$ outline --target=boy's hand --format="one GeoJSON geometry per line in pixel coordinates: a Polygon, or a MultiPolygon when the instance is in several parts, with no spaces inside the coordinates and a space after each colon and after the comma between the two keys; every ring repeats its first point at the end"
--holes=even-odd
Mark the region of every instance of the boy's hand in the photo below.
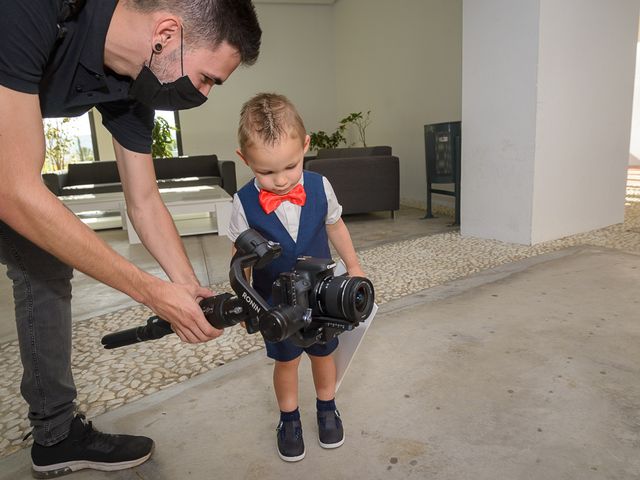
{"type": "Polygon", "coordinates": [[[363,277],[367,278],[363,271],[359,266],[348,269],[348,275],[351,277],[363,277]]]}

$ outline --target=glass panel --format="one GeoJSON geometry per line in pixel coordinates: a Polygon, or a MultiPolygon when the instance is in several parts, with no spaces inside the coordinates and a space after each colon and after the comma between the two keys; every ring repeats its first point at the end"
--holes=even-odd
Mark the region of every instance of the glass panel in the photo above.
{"type": "Polygon", "coordinates": [[[52,172],[66,169],[68,163],[86,162],[94,161],[95,157],[89,115],[87,112],[80,117],[43,119],[46,147],[45,161],[42,172],[52,172]]]}
{"type": "Polygon", "coordinates": [[[179,132],[176,123],[176,113],[172,111],[162,111],[158,110],[155,112],[156,124],[154,129],[152,153],[153,157],[177,157],[180,153],[178,147],[178,138],[179,132]],[[166,149],[164,146],[166,142],[166,149]],[[166,129],[168,126],[168,132],[166,129]]]}

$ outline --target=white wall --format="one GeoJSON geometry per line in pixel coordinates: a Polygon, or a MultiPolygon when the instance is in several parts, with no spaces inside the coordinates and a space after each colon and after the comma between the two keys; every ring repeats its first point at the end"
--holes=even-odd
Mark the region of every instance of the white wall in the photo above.
{"type": "MultiPolygon", "coordinates": [[[[236,133],[241,105],[256,93],[264,91],[275,91],[286,95],[294,102],[301,114],[308,130],[317,130],[334,123],[337,117],[335,104],[336,100],[335,45],[334,12],[332,5],[302,5],[262,4],[256,2],[256,8],[263,33],[261,52],[257,63],[250,67],[239,67],[224,85],[213,89],[208,101],[200,108],[179,112],[180,117],[184,155],[215,153],[222,159],[232,159],[236,161],[239,186],[251,178],[251,172],[234,154],[237,147],[236,133]]],[[[102,125],[98,113],[96,119],[100,158],[105,160],[114,158],[110,137],[102,125]]]]}
{"type": "Polygon", "coordinates": [[[628,161],[639,8],[637,0],[618,0],[611,2],[596,0],[541,0],[536,155],[534,183],[532,243],[539,242],[622,222],[624,218],[624,196],[628,161]]]}
{"type": "MultiPolygon", "coordinates": [[[[236,159],[239,185],[251,177],[250,171],[235,157],[237,121],[240,107],[250,96],[261,91],[276,91],[287,95],[297,105],[309,131],[334,131],[339,119],[351,112],[372,110],[372,125],[367,129],[368,145],[389,144],[401,161],[401,198],[403,203],[424,207],[426,191],[423,128],[425,124],[459,120],[461,107],[461,26],[462,0],[340,0],[334,4],[329,0],[318,2],[255,2],[263,32],[263,42],[258,63],[250,68],[240,67],[224,86],[214,89],[208,102],[202,107],[180,113],[184,154],[217,153],[221,159],[236,159]]],[[[108,133],[101,127],[98,132],[101,159],[115,158],[108,133]]]]}
{"type": "Polygon", "coordinates": [[[258,62],[254,66],[239,68],[222,87],[214,88],[209,100],[203,107],[180,113],[184,154],[216,153],[222,159],[232,159],[236,160],[239,187],[251,178],[251,172],[234,154],[237,144],[236,135],[240,109],[243,103],[256,93],[264,91],[274,91],[288,96],[297,107],[309,131],[316,130],[336,119],[336,92],[334,12],[332,5],[303,5],[257,4],[256,7],[263,32],[261,52],[258,62]]]}
{"type": "Polygon", "coordinates": [[[97,146],[100,160],[115,160],[115,154],[111,135],[102,124],[102,118],[99,112],[94,107],[93,111],[96,133],[97,146]]]}
{"type": "Polygon", "coordinates": [[[638,0],[618,0],[611,2],[596,0],[523,0],[517,3],[510,0],[477,0],[464,3],[463,84],[462,234],[525,244],[531,244],[618,223],[623,220],[625,179],[630,134],[635,46],[637,40],[638,0]]]}
{"type": "Polygon", "coordinates": [[[372,123],[367,131],[367,144],[372,145],[392,145],[394,154],[400,158],[402,204],[425,206],[426,182],[423,128],[425,124],[460,120],[461,106],[462,0],[340,0],[335,4],[336,22],[336,39],[337,117],[324,128],[334,128],[338,119],[351,112],[371,110],[372,123]]]}
{"type": "Polygon", "coordinates": [[[463,23],[462,140],[461,231],[463,235],[478,236],[520,243],[530,243],[531,227],[536,110],[536,67],[538,51],[538,1],[483,0],[464,2],[463,23]]]}
{"type": "Polygon", "coordinates": [[[631,136],[629,158],[629,165],[636,166],[640,166],[640,41],[637,45],[636,54],[635,80],[634,87],[634,93],[631,136]]]}

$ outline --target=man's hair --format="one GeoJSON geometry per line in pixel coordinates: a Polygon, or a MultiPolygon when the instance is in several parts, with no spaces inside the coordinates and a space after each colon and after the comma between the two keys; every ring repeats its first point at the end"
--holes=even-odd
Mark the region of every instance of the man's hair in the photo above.
{"type": "Polygon", "coordinates": [[[258,59],[262,32],[251,0],[127,0],[127,4],[135,10],[145,12],[164,11],[179,15],[184,21],[184,35],[193,44],[199,45],[206,44],[216,47],[225,42],[238,50],[242,64],[251,65],[258,59]]]}
{"type": "Polygon", "coordinates": [[[288,136],[292,138],[299,138],[303,144],[306,136],[306,130],[303,122],[295,107],[287,97],[273,93],[259,93],[244,104],[241,110],[238,133],[238,140],[241,151],[258,139],[265,145],[273,146],[288,136]]]}

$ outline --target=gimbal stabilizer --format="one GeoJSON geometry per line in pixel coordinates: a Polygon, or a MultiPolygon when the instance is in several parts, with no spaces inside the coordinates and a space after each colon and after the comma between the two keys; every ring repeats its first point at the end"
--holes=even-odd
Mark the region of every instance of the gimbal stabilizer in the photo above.
{"type": "MultiPolygon", "coordinates": [[[[370,281],[361,277],[335,277],[331,275],[335,265],[332,261],[307,258],[300,260],[293,272],[284,272],[274,283],[274,299],[278,305],[272,307],[251,286],[244,276],[243,268],[252,267],[259,270],[281,254],[280,244],[265,240],[256,230],[250,229],[240,234],[235,243],[237,251],[232,259],[229,275],[231,287],[236,294],[222,293],[201,301],[200,305],[206,318],[212,326],[220,329],[244,322],[248,333],[261,332],[266,341],[276,342],[291,337],[293,342],[304,347],[320,342],[325,343],[345,330],[351,330],[370,314],[373,307],[373,287],[370,281]]],[[[156,316],[151,316],[145,325],[109,334],[102,338],[102,344],[108,349],[159,338],[174,332],[168,322],[156,316]]]]}

